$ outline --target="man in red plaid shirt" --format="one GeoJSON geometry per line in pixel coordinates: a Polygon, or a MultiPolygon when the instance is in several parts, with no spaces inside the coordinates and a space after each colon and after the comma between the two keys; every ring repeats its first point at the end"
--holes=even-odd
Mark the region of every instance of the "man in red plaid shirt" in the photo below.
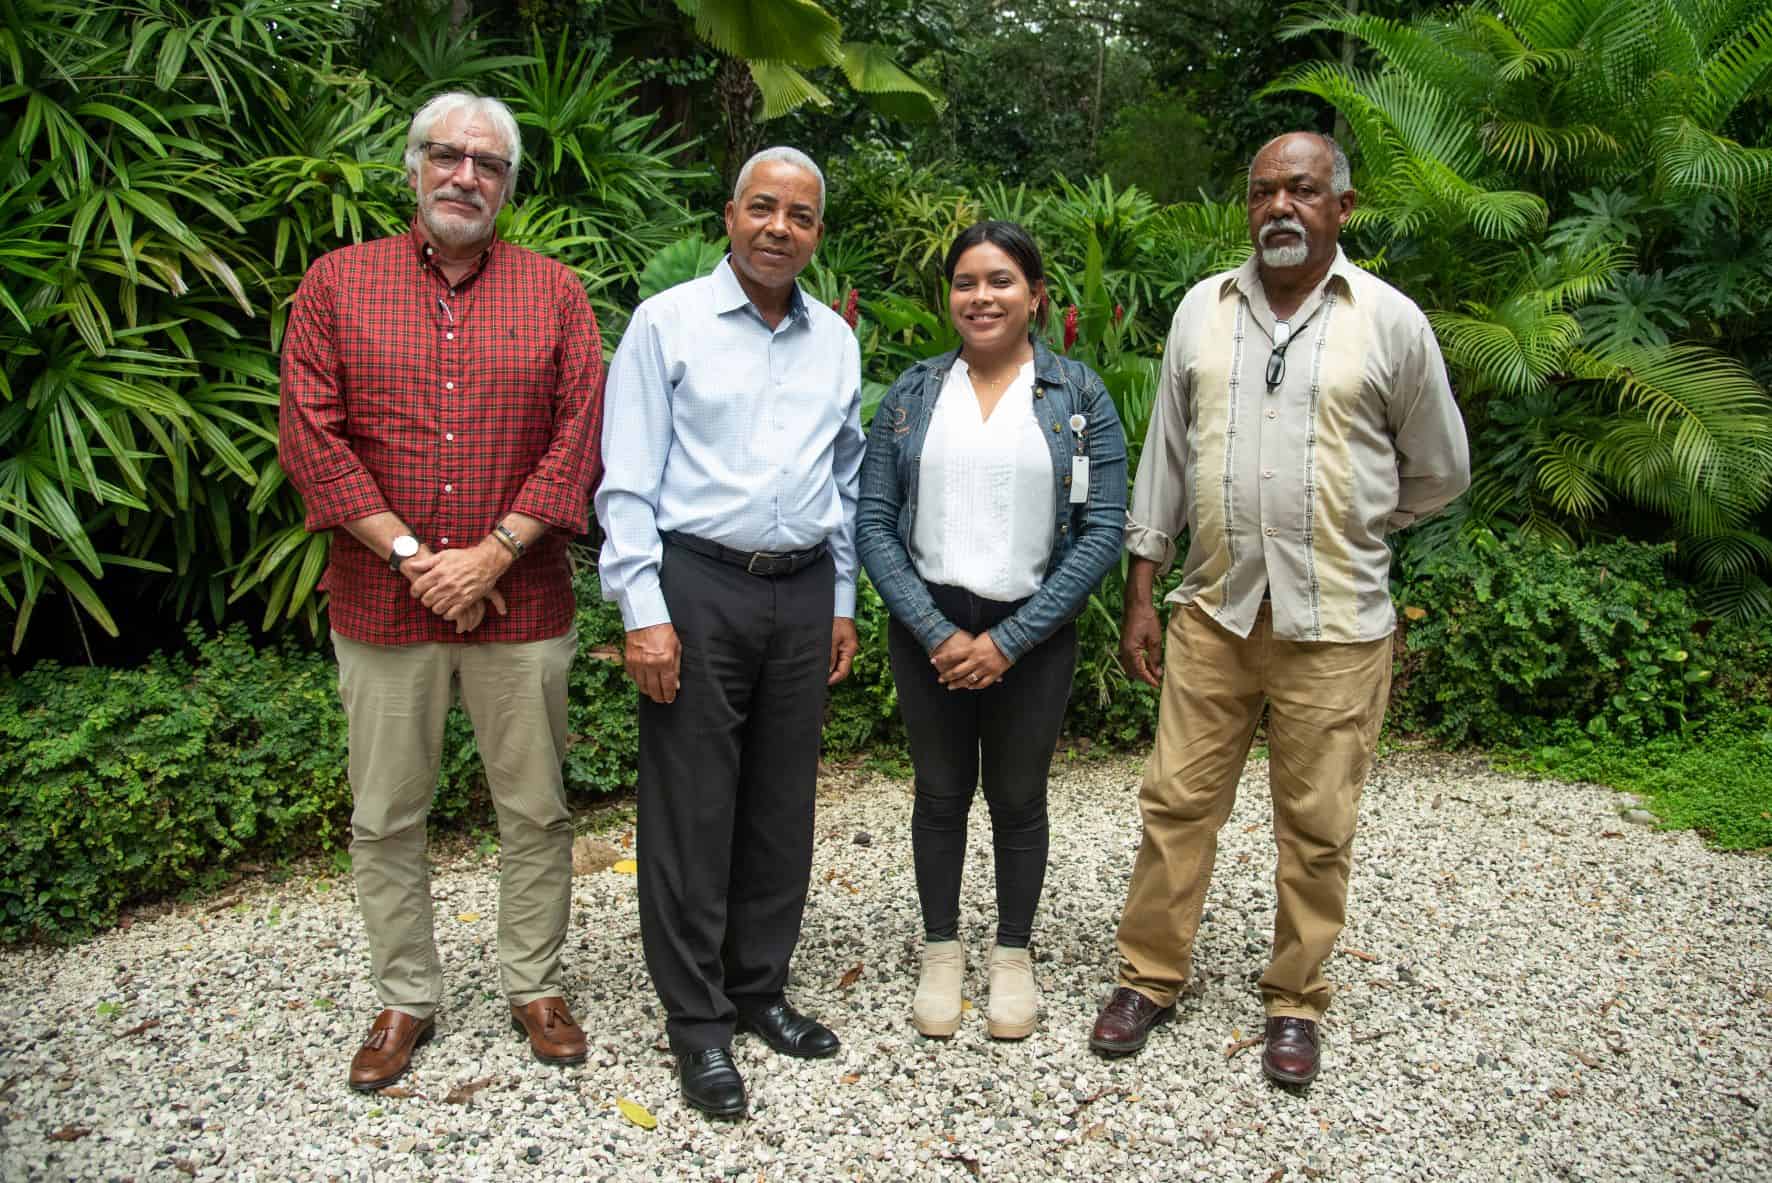
{"type": "Polygon", "coordinates": [[[560,963],[570,900],[572,830],[560,773],[567,742],[567,673],[577,648],[567,537],[586,528],[589,492],[598,477],[603,373],[598,326],[581,285],[566,267],[497,239],[493,220],[514,189],[520,156],[518,124],[498,100],[451,92],[428,102],[411,121],[404,158],[418,210],[409,233],[332,251],[312,265],[295,296],[283,350],[280,460],[306,503],[306,528],[334,531],[325,588],[349,729],[349,774],[354,800],[350,854],[382,1010],[352,1062],[348,1082],[363,1092],[387,1086],[407,1071],[414,1048],[430,1038],[442,984],[433,931],[425,830],[454,685],[471,717],[501,827],[499,957],[514,1024],[544,1063],[582,1063],[586,1044],[563,999],[560,963]]]}

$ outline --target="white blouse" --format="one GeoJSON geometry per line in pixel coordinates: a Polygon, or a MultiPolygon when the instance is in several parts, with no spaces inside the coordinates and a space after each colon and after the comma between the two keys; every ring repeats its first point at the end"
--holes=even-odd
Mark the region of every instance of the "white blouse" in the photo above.
{"type": "Polygon", "coordinates": [[[1042,584],[1053,543],[1056,492],[1051,454],[1033,410],[1034,366],[1030,359],[1011,382],[988,419],[983,419],[966,363],[957,357],[939,394],[920,458],[919,499],[911,537],[911,558],[926,583],[961,587],[987,600],[1006,602],[1030,597],[1042,584]]]}

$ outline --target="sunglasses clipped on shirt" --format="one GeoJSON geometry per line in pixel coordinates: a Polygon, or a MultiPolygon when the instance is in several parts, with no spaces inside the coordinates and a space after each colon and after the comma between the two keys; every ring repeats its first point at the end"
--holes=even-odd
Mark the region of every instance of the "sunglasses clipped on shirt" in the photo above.
{"type": "Polygon", "coordinates": [[[447,144],[427,140],[419,146],[431,164],[446,172],[454,172],[464,158],[473,160],[476,172],[496,181],[504,181],[511,168],[511,162],[503,158],[486,154],[466,152],[447,144]]]}
{"type": "Polygon", "coordinates": [[[1293,338],[1289,322],[1276,320],[1273,335],[1273,348],[1267,363],[1265,377],[1268,394],[1272,394],[1284,379],[1286,352],[1293,338]]]}

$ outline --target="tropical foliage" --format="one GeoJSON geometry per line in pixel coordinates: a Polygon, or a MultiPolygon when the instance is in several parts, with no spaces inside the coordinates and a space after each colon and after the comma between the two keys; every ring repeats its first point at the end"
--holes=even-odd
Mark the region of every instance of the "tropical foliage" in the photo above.
{"type": "Polygon", "coordinates": [[[1316,62],[1296,69],[1271,88],[1322,97],[1348,119],[1361,161],[1359,236],[1374,263],[1426,305],[1459,384],[1481,468],[1462,522],[1525,530],[1563,541],[1628,525],[1621,515],[1641,510],[1671,524],[1681,565],[1709,587],[1718,613],[1772,611],[1766,508],[1772,497],[1772,409],[1759,382],[1767,376],[1763,316],[1772,302],[1772,241],[1756,215],[1772,184],[1772,150],[1736,137],[1764,135],[1763,104],[1772,63],[1772,6],[1746,0],[1675,0],[1649,5],[1603,0],[1507,0],[1399,20],[1330,9],[1316,9],[1290,22],[1292,35],[1338,32],[1371,48],[1371,63],[1316,62]]]}
{"type": "Polygon", "coordinates": [[[633,111],[630,80],[602,51],[533,43],[512,54],[450,32],[446,10],[418,9],[416,32],[390,44],[374,33],[380,12],[365,0],[200,3],[136,0],[91,7],[52,0],[5,0],[0,35],[0,494],[0,588],[17,650],[47,596],[63,593],[96,628],[115,635],[131,572],[156,572],[154,614],[225,616],[231,598],[257,596],[261,624],[297,617],[318,628],[315,586],[328,541],[302,532],[299,505],[276,463],[277,346],[288,302],[306,265],[326,249],[403,227],[411,209],[398,154],[407,119],[422,99],[452,85],[494,88],[511,100],[527,138],[519,205],[503,217],[504,235],[572,264],[605,309],[622,309],[645,261],[692,221],[681,197],[696,176],[684,148],[664,145],[654,116],[633,111]],[[371,44],[380,73],[347,64],[361,41],[371,44]]]}

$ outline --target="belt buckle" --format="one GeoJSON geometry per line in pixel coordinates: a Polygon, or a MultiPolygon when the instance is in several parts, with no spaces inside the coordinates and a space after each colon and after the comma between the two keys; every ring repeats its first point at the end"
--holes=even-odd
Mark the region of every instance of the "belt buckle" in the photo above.
{"type": "Polygon", "coordinates": [[[774,575],[775,571],[775,563],[784,556],[774,552],[759,552],[753,553],[746,565],[746,573],[762,576],[774,575]],[[760,571],[757,567],[759,560],[765,561],[766,569],[760,571]]]}

